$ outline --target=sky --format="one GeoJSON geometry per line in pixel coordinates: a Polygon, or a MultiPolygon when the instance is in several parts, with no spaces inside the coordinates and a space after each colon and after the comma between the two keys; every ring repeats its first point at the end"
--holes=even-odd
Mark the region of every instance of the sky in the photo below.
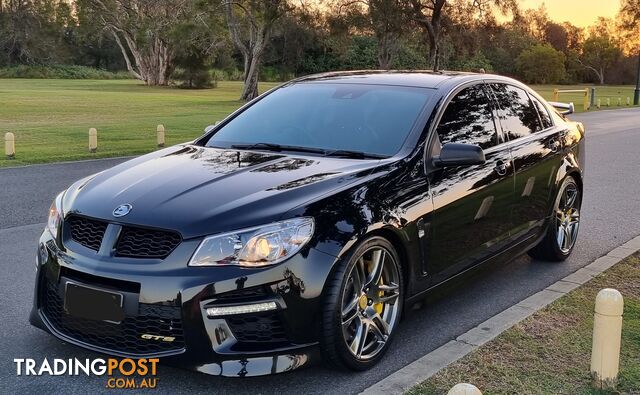
{"type": "Polygon", "coordinates": [[[537,8],[544,3],[548,13],[551,19],[557,22],[561,22],[568,21],[577,26],[584,27],[591,25],[601,16],[603,17],[614,18],[618,12],[620,7],[620,0],[524,0],[519,0],[522,9],[537,8]]]}

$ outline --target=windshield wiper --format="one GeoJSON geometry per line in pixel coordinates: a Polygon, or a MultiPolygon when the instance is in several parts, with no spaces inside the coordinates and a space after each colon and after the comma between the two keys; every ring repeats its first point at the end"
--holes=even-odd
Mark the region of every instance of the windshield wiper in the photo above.
{"type": "Polygon", "coordinates": [[[303,147],[297,146],[283,145],[271,143],[253,143],[251,144],[235,144],[231,145],[231,148],[238,149],[244,149],[248,150],[255,149],[265,150],[278,152],[285,151],[304,152],[308,153],[325,154],[326,152],[325,150],[317,148],[303,147]]]}
{"type": "Polygon", "coordinates": [[[387,158],[387,156],[378,154],[362,152],[363,151],[343,150],[328,150],[325,152],[325,156],[336,157],[350,158],[357,159],[382,159],[387,158]]]}

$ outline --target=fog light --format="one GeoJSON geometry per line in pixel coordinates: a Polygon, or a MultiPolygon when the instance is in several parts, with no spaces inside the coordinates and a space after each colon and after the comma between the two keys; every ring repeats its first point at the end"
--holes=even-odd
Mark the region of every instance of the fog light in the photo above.
{"type": "Polygon", "coordinates": [[[264,303],[259,303],[235,306],[212,307],[206,308],[207,315],[210,317],[216,317],[228,315],[253,313],[276,310],[277,306],[275,302],[262,302],[264,303]]]}

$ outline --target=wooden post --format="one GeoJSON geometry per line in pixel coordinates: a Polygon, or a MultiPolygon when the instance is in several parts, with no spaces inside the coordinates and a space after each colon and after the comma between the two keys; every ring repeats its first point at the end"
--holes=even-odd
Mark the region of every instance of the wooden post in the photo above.
{"type": "Polygon", "coordinates": [[[160,125],[157,125],[157,146],[160,147],[164,147],[165,145],[165,129],[163,125],[162,124],[158,124],[160,125]]]}
{"type": "Polygon", "coordinates": [[[89,131],[89,151],[94,154],[97,150],[98,143],[97,140],[97,130],[94,128],[90,128],[89,131]]]}
{"type": "Polygon", "coordinates": [[[553,92],[553,100],[554,102],[558,102],[559,94],[559,93],[558,89],[554,89],[553,92]]]}
{"type": "Polygon", "coordinates": [[[465,383],[458,383],[448,391],[447,395],[482,395],[481,391],[475,386],[471,384],[465,383]]]}
{"type": "Polygon", "coordinates": [[[14,159],[15,157],[15,136],[12,132],[7,132],[5,135],[5,153],[8,159],[14,159]]]}
{"type": "Polygon", "coordinates": [[[615,389],[618,373],[621,341],[622,319],[624,303],[623,298],[619,291],[607,288],[598,292],[596,299],[594,319],[591,365],[591,371],[594,387],[601,389],[615,389]]]}
{"type": "Polygon", "coordinates": [[[589,109],[589,89],[587,88],[586,87],[584,93],[583,106],[583,110],[586,111],[589,109]]]}

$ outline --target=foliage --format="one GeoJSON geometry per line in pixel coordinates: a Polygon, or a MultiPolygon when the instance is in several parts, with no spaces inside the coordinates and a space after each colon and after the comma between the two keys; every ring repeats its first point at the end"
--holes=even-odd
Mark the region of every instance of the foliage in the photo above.
{"type": "Polygon", "coordinates": [[[527,81],[538,84],[553,84],[557,83],[563,79],[565,75],[565,55],[548,44],[544,45],[537,44],[523,51],[516,60],[517,67],[521,74],[527,81]]]}
{"type": "MultiPolygon", "coordinates": [[[[434,68],[492,71],[528,82],[587,83],[592,82],[635,83],[634,59],[640,52],[640,0],[621,0],[621,11],[615,20],[601,19],[588,29],[550,20],[545,7],[523,11],[518,0],[295,0],[159,0],[0,0],[0,67],[23,65],[78,65],[113,71],[129,70],[148,84],[169,84],[188,87],[209,87],[222,80],[247,81],[242,96],[246,100],[256,95],[257,80],[285,80],[295,76],[341,69],[423,69],[434,68]],[[549,76],[548,70],[531,66],[549,60],[559,66],[549,76]],[[543,51],[545,58],[534,59],[530,52],[543,51]],[[563,66],[558,64],[558,52],[564,55],[563,66]],[[552,47],[555,51],[542,50],[536,46],[552,47]]],[[[20,69],[9,75],[53,75],[50,71],[20,69]]]]}
{"type": "Polygon", "coordinates": [[[0,78],[17,78],[50,79],[92,79],[101,80],[124,79],[130,79],[131,75],[126,71],[113,72],[84,66],[66,65],[19,65],[15,66],[0,68],[0,78]]]}

